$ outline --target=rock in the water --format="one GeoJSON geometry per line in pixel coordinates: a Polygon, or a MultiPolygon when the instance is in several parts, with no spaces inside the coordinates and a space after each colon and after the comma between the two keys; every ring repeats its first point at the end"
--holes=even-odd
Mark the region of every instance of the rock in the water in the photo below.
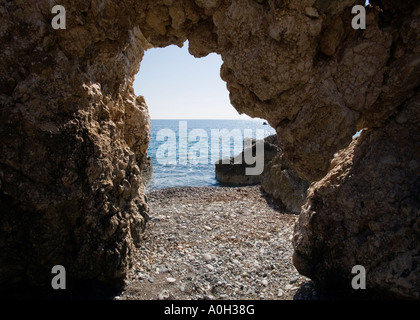
{"type": "MultiPolygon", "coordinates": [[[[255,155],[256,146],[257,140],[250,139],[249,143],[251,146],[247,148],[244,141],[244,151],[241,153],[229,159],[218,160],[215,165],[216,179],[221,183],[227,185],[252,185],[260,183],[262,175],[264,171],[257,175],[246,175],[246,168],[251,168],[256,166],[255,164],[251,165],[248,165],[245,160],[245,155],[246,149],[250,150],[252,147],[252,155],[255,155]]],[[[267,165],[276,155],[280,150],[277,144],[277,140],[276,135],[272,135],[264,139],[264,157],[263,162],[264,170],[267,165]]]]}

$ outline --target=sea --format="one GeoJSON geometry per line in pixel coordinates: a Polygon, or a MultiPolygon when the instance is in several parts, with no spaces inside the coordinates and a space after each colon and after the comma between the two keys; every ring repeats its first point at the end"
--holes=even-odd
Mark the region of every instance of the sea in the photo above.
{"type": "Polygon", "coordinates": [[[148,191],[176,187],[221,186],[215,178],[215,162],[220,159],[225,159],[240,153],[243,149],[243,140],[246,138],[261,139],[276,133],[275,130],[262,119],[242,120],[163,120],[151,119],[151,139],[148,150],[148,155],[153,159],[153,177],[148,186],[148,191]]]}

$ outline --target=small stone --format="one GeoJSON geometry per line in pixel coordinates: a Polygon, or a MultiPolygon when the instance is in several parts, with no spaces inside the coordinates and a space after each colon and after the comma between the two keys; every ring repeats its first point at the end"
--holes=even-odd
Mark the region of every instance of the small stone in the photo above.
{"type": "Polygon", "coordinates": [[[242,256],[242,254],[238,249],[236,252],[235,250],[234,256],[237,257],[242,256]]]}
{"type": "Polygon", "coordinates": [[[252,294],[256,293],[254,292],[256,291],[252,288],[249,288],[246,293],[247,295],[252,294]]]}
{"type": "Polygon", "coordinates": [[[309,17],[314,18],[318,18],[319,16],[319,14],[316,8],[310,7],[306,7],[305,10],[306,15],[309,17]]]}
{"type": "Polygon", "coordinates": [[[208,226],[204,226],[203,228],[209,231],[213,230],[212,229],[212,228],[208,226]]]}
{"type": "Polygon", "coordinates": [[[164,290],[159,294],[158,299],[161,300],[168,300],[170,296],[170,293],[166,290],[164,290]]]}
{"type": "Polygon", "coordinates": [[[268,286],[268,282],[265,278],[264,281],[263,279],[261,283],[263,284],[261,285],[268,286]]]}
{"type": "Polygon", "coordinates": [[[214,267],[210,264],[207,264],[206,266],[210,271],[214,271],[214,267]]]}
{"type": "Polygon", "coordinates": [[[281,289],[279,289],[278,292],[277,296],[280,297],[282,297],[284,295],[284,291],[281,289]]]}
{"type": "Polygon", "coordinates": [[[209,254],[203,254],[203,259],[206,261],[211,261],[212,260],[212,256],[209,254]]]}
{"type": "Polygon", "coordinates": [[[148,279],[149,282],[152,283],[154,282],[154,279],[153,278],[149,276],[148,279]]]}
{"type": "Polygon", "coordinates": [[[166,282],[172,283],[176,282],[176,279],[171,277],[170,277],[166,279],[168,281],[166,282]]]}
{"type": "Polygon", "coordinates": [[[293,284],[297,282],[299,278],[300,277],[295,276],[291,278],[289,282],[291,283],[289,284],[293,284]]]}

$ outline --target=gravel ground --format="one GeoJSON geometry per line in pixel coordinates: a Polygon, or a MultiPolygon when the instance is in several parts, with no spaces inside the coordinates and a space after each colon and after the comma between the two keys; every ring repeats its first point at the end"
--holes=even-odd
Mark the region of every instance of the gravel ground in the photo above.
{"type": "Polygon", "coordinates": [[[150,217],[143,245],[136,252],[136,263],[131,271],[127,284],[122,293],[113,298],[119,300],[154,300],[161,299],[184,300],[210,299],[235,300],[277,300],[308,299],[316,294],[309,280],[299,274],[292,264],[292,254],[293,250],[291,242],[294,226],[298,216],[287,212],[283,207],[265,196],[259,186],[230,188],[220,187],[178,188],[155,191],[148,194],[148,202],[150,206],[150,217]]]}

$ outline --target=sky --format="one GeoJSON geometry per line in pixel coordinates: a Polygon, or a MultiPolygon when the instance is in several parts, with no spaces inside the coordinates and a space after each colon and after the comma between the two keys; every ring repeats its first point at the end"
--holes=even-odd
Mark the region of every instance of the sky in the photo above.
{"type": "Polygon", "coordinates": [[[220,55],[213,53],[203,58],[194,58],[188,51],[188,42],[181,48],[173,45],[165,48],[154,48],[147,50],[135,79],[134,86],[135,94],[144,96],[152,119],[251,119],[248,115],[239,115],[230,102],[226,83],[220,78],[220,69],[222,62],[220,55]]]}
{"type": "Polygon", "coordinates": [[[240,115],[230,103],[229,94],[225,83],[220,77],[220,69],[222,62],[221,56],[213,53],[203,58],[195,58],[188,53],[188,40],[182,48],[173,45],[165,48],[154,48],[147,50],[141,64],[140,71],[135,79],[134,86],[135,94],[144,96],[152,119],[251,119],[248,115],[240,115]]]}

